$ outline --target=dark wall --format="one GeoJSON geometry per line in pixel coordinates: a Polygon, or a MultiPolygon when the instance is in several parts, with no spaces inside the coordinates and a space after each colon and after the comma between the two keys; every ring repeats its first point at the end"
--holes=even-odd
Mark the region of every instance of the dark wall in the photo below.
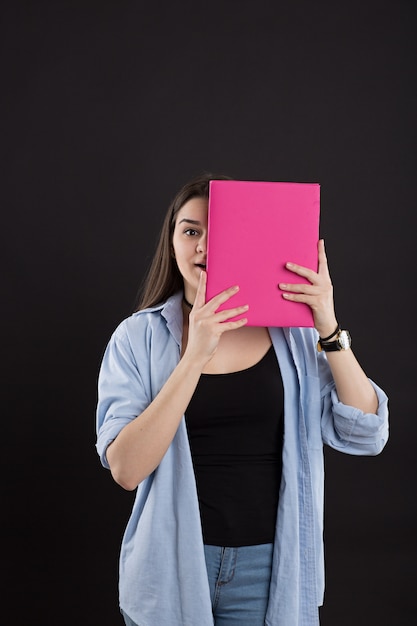
{"type": "Polygon", "coordinates": [[[116,486],[95,455],[96,375],[106,342],[116,325],[131,312],[167,205],[180,185],[204,169],[227,173],[238,179],[321,182],[321,233],[326,240],[339,320],[351,331],[354,349],[368,374],[389,393],[391,412],[391,440],[380,457],[360,459],[326,451],[326,523],[327,593],[321,621],[324,626],[408,624],[415,613],[416,520],[414,498],[416,419],[414,408],[415,239],[416,29],[413,3],[406,0],[346,3],[297,1],[146,2],[15,2],[2,9],[1,135],[2,279],[2,516],[4,547],[1,553],[7,586],[2,611],[8,625],[121,625],[117,609],[117,564],[119,545],[133,496],[116,486]]]}

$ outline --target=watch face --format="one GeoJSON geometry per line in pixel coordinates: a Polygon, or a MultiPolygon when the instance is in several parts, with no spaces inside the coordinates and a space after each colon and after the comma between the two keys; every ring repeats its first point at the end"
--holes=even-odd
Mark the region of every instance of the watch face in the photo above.
{"type": "Polygon", "coordinates": [[[346,350],[350,347],[351,343],[350,335],[349,335],[348,331],[344,330],[342,330],[339,335],[338,340],[338,342],[341,347],[341,349],[346,350]]]}

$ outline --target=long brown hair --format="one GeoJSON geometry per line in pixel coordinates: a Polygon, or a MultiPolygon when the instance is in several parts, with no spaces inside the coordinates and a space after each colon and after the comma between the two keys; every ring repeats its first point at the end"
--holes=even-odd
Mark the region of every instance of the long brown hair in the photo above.
{"type": "Polygon", "coordinates": [[[138,304],[135,310],[138,311],[161,303],[178,291],[183,289],[183,279],[178,269],[176,261],[172,253],[172,239],[175,226],[177,213],[190,199],[198,197],[209,199],[209,180],[232,180],[226,175],[216,175],[206,172],[186,183],[178,192],[172,201],[169,207],[163,223],[155,253],[139,294],[138,304]]]}

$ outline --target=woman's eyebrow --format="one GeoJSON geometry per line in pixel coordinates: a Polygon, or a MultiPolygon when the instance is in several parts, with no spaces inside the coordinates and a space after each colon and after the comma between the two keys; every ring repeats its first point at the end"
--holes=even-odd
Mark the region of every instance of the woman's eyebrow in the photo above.
{"type": "Polygon", "coordinates": [[[179,224],[186,222],[195,225],[201,225],[201,222],[197,220],[187,219],[189,218],[184,218],[180,220],[179,224]]]}

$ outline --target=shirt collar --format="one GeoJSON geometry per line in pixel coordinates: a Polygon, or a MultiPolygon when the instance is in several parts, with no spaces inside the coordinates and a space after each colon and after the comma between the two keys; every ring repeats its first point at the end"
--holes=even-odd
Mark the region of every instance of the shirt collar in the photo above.
{"type": "Polygon", "coordinates": [[[165,301],[160,307],[156,307],[155,310],[161,310],[161,315],[166,321],[168,329],[180,347],[181,347],[183,330],[183,318],[182,303],[183,295],[182,291],[179,291],[165,301]]]}

